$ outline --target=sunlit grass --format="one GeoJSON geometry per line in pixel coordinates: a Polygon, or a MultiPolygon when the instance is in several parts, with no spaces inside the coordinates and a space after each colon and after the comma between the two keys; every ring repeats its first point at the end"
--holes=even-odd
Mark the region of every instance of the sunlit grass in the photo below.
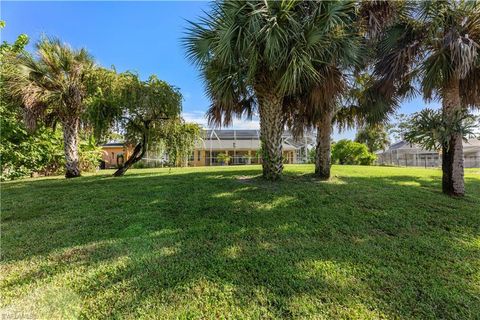
{"type": "Polygon", "coordinates": [[[276,184],[260,180],[260,166],[131,170],[124,178],[112,178],[105,171],[68,181],[60,177],[2,183],[2,260],[0,268],[1,314],[11,317],[45,318],[46,313],[58,318],[197,318],[312,318],[327,319],[338,318],[361,319],[383,318],[434,319],[440,318],[475,319],[480,313],[480,178],[479,169],[466,170],[467,196],[461,200],[441,195],[441,173],[439,169],[338,166],[334,167],[331,181],[321,182],[312,177],[312,165],[287,165],[284,179],[276,184]]]}

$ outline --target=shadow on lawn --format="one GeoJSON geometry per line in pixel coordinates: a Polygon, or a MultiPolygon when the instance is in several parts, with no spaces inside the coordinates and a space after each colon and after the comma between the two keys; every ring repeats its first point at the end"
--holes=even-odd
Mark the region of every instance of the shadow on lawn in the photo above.
{"type": "MultiPolygon", "coordinates": [[[[362,315],[413,318],[468,318],[480,314],[478,287],[474,285],[475,274],[470,270],[479,264],[480,252],[471,242],[479,235],[480,201],[474,196],[454,200],[440,194],[440,179],[416,179],[409,176],[377,177],[337,176],[329,182],[320,182],[307,175],[287,174],[283,181],[272,184],[256,178],[260,171],[235,170],[156,175],[130,174],[120,179],[105,177],[88,177],[66,182],[44,180],[13,185],[2,201],[3,261],[11,266],[26,260],[42,260],[39,264],[19,274],[7,275],[1,290],[15,290],[28,283],[61,275],[72,270],[80,270],[74,287],[86,299],[84,315],[118,316],[168,306],[175,315],[175,308],[190,308],[226,299],[244,311],[277,317],[309,316],[320,310],[330,317],[349,317],[349,310],[360,310],[362,315]],[[85,268],[98,271],[83,274],[85,268]],[[20,201],[22,208],[14,207],[20,201]]],[[[472,194],[480,194],[479,180],[467,178],[467,187],[472,194]]]]}

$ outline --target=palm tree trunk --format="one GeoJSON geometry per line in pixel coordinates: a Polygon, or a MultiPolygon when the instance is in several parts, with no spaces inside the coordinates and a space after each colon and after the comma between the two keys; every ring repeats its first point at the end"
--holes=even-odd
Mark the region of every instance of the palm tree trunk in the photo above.
{"type": "Polygon", "coordinates": [[[323,115],[317,126],[317,143],[316,147],[315,168],[315,175],[319,178],[327,181],[330,177],[331,159],[331,142],[332,120],[332,111],[328,109],[323,115]]]}
{"type": "Polygon", "coordinates": [[[69,119],[62,122],[63,127],[64,149],[66,163],[65,166],[66,170],[65,175],[66,178],[70,178],[79,177],[81,173],[79,165],[78,142],[79,118],[69,119]]]}
{"type": "Polygon", "coordinates": [[[260,127],[261,142],[262,144],[262,160],[263,176],[265,179],[274,181],[280,179],[283,171],[282,142],[282,136],[284,128],[282,113],[282,97],[272,92],[271,87],[270,90],[257,90],[257,97],[259,101],[260,127]]]}
{"type": "MultiPolygon", "coordinates": [[[[447,145],[443,146],[442,151],[442,169],[443,173],[442,182],[442,188],[444,193],[457,196],[463,196],[465,192],[464,183],[464,172],[463,141],[461,133],[453,133],[450,138],[447,145]]],[[[443,93],[442,105],[444,114],[448,117],[452,118],[457,111],[461,109],[461,104],[459,90],[459,81],[455,79],[449,82],[445,87],[443,93]]]]}

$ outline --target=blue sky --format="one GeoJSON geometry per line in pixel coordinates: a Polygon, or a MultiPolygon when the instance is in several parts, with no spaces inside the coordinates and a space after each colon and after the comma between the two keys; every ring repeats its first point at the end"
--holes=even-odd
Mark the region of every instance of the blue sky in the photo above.
{"type": "MultiPolygon", "coordinates": [[[[210,3],[201,1],[153,2],[24,2],[0,1],[0,16],[7,24],[1,35],[2,41],[14,41],[19,34],[24,33],[30,37],[32,45],[43,34],[58,37],[76,47],[86,47],[101,65],[108,66],[114,65],[118,71],[130,70],[138,72],[144,79],[152,73],[180,88],[184,97],[183,107],[185,119],[205,123],[203,115],[210,103],[204,94],[203,85],[197,70],[187,61],[180,40],[187,24],[186,20],[191,20],[201,15],[203,10],[208,10],[210,3]]],[[[421,109],[425,106],[420,98],[402,104],[401,113],[410,113],[421,109]]],[[[258,121],[241,120],[234,123],[235,128],[253,128],[258,126],[258,121]]],[[[351,138],[354,132],[345,132],[341,134],[336,133],[334,138],[346,137],[351,138]]]]}

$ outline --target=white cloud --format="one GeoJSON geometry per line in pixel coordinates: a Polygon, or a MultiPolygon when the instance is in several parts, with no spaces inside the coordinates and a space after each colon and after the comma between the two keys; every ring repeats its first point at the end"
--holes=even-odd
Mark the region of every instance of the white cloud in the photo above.
{"type": "MultiPolygon", "coordinates": [[[[257,117],[253,117],[252,120],[244,119],[245,118],[239,119],[234,119],[232,125],[225,129],[259,129],[259,121],[257,117]]],[[[209,128],[209,126],[204,112],[200,111],[194,111],[192,112],[183,112],[182,115],[186,122],[193,122],[199,124],[205,128],[209,128]]]]}

